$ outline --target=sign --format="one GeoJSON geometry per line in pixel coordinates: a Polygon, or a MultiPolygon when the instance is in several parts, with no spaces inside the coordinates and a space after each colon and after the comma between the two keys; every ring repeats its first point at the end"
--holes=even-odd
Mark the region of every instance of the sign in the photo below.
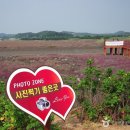
{"type": "Polygon", "coordinates": [[[56,114],[60,117],[65,120],[66,117],[73,105],[75,101],[75,94],[73,90],[70,86],[66,85],[64,85],[61,77],[57,71],[50,67],[45,66],[37,69],[35,73],[28,69],[24,68],[19,69],[12,73],[8,80],[7,85],[7,94],[12,103],[25,112],[36,118],[45,125],[49,117],[52,112],[56,114]]]}
{"type": "Polygon", "coordinates": [[[105,44],[105,46],[123,46],[124,45],[124,41],[106,41],[105,44]]]}

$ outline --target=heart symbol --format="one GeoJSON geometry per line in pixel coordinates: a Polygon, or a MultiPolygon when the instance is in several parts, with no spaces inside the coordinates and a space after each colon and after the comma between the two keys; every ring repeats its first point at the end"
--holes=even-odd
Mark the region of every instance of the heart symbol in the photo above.
{"type": "Polygon", "coordinates": [[[23,111],[29,114],[37,119],[45,125],[49,117],[52,112],[56,114],[60,117],[65,120],[66,117],[73,105],[75,101],[75,94],[73,90],[70,86],[66,85],[64,85],[61,77],[59,73],[54,69],[50,67],[45,66],[37,69],[35,73],[32,71],[28,69],[24,68],[19,69],[12,73],[8,80],[7,85],[7,94],[12,103],[22,110],[23,111]]]}

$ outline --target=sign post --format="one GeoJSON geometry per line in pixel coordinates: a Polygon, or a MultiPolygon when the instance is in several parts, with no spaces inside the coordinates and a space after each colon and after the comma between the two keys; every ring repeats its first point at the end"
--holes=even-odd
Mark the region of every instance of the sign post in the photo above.
{"type": "Polygon", "coordinates": [[[35,73],[32,71],[28,69],[24,68],[19,69],[12,73],[8,80],[7,85],[7,94],[12,103],[18,107],[20,109],[25,112],[34,117],[44,124],[45,128],[45,130],[50,130],[50,128],[51,122],[49,117],[52,112],[59,116],[60,117],[65,120],[66,117],[73,105],[75,101],[75,94],[73,90],[70,86],[66,85],[64,85],[61,77],[59,73],[54,69],[50,67],[44,66],[39,68],[38,68],[36,72],[35,73]]]}
{"type": "Polygon", "coordinates": [[[45,126],[44,125],[44,130],[51,130],[51,127],[50,129],[51,125],[51,121],[50,118],[49,118],[45,126]]]}

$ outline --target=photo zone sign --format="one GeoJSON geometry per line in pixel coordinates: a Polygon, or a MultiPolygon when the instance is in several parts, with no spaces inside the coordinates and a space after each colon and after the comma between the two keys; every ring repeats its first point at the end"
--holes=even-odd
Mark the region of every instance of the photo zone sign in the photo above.
{"type": "Polygon", "coordinates": [[[34,72],[28,69],[24,68],[19,69],[12,73],[8,80],[7,85],[7,94],[12,103],[20,109],[25,112],[29,114],[37,119],[45,125],[49,117],[52,112],[56,114],[60,117],[65,120],[66,117],[73,105],[75,101],[75,94],[73,90],[70,86],[66,85],[64,85],[62,79],[60,75],[56,70],[52,68],[47,66],[43,66],[43,67],[38,68],[36,72],[34,72]]]}

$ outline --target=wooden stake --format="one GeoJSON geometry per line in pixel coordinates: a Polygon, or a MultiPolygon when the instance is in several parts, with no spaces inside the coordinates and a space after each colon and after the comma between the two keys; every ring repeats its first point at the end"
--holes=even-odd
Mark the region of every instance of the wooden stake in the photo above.
{"type": "Polygon", "coordinates": [[[49,118],[45,126],[44,125],[44,130],[51,130],[51,122],[50,118],[49,118]]]}

